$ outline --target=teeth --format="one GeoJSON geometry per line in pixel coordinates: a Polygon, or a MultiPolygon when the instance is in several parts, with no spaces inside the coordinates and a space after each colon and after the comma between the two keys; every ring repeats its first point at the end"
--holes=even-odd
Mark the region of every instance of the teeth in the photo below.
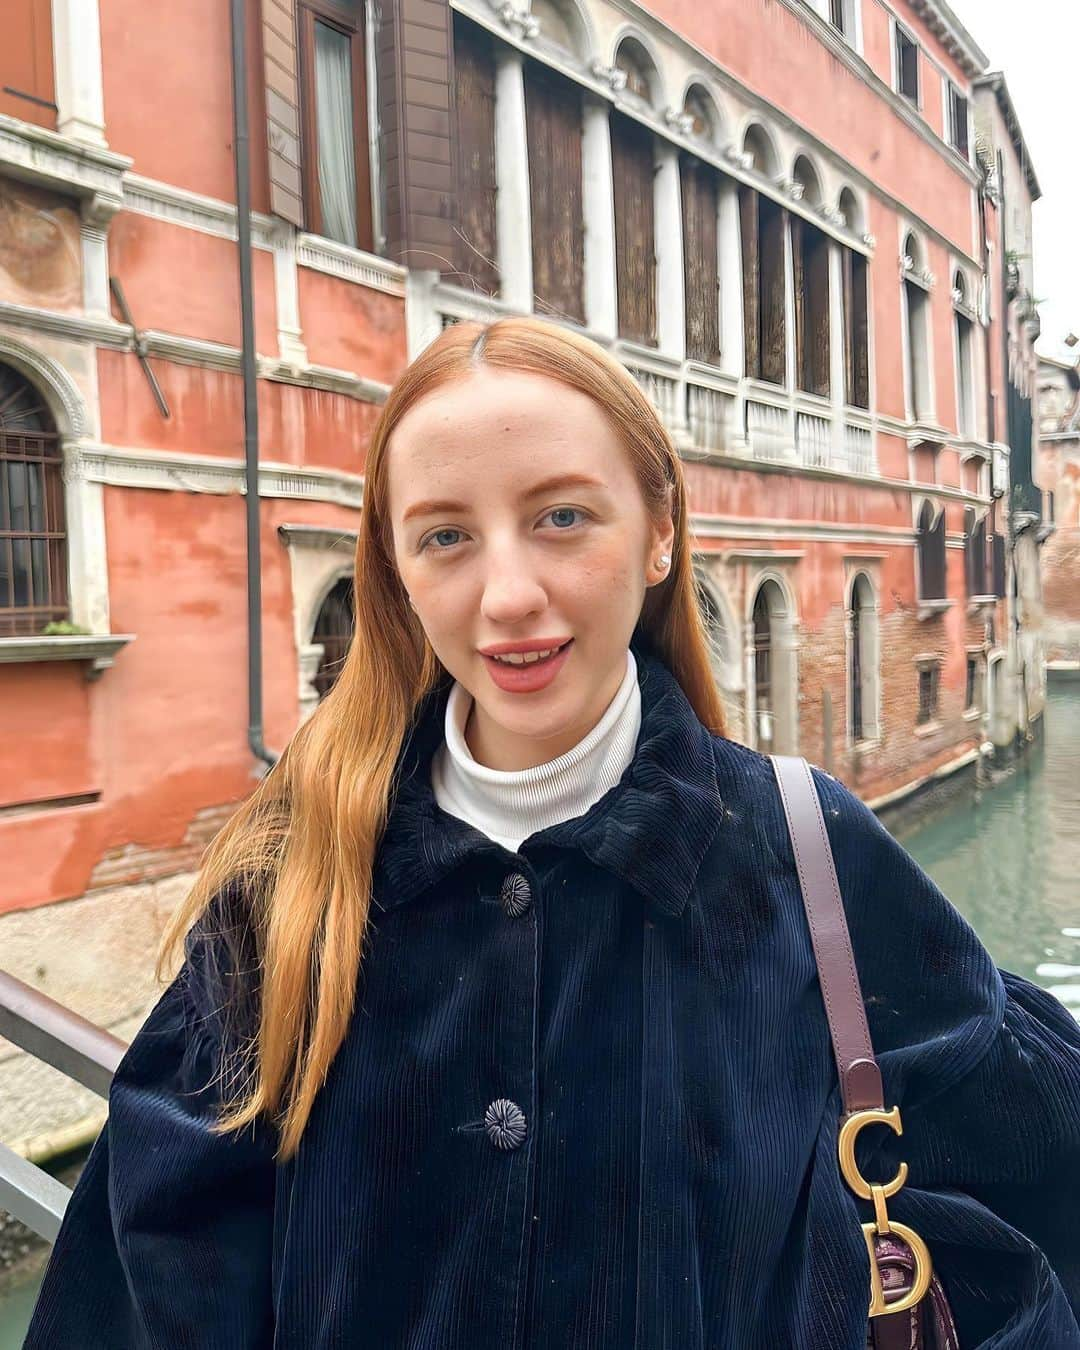
{"type": "Polygon", "coordinates": [[[494,659],[503,663],[515,665],[531,664],[552,654],[560,649],[556,648],[527,654],[517,653],[495,656],[494,659]]]}

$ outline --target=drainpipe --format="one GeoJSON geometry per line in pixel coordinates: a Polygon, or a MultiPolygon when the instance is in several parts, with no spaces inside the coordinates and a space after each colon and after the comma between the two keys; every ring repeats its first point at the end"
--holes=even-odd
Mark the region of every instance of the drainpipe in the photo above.
{"type": "Polygon", "coordinates": [[[246,21],[244,0],[230,0],[232,49],[233,123],[242,333],[242,361],[246,513],[248,630],[248,741],[253,754],[271,768],[279,756],[265,746],[263,736],[260,511],[258,421],[251,252],[249,139],[247,97],[246,21]]]}

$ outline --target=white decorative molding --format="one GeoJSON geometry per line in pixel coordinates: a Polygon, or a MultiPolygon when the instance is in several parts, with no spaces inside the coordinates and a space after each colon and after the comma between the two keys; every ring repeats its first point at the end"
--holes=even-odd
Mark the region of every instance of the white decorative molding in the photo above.
{"type": "Polygon", "coordinates": [[[861,235],[862,242],[866,245],[868,249],[872,250],[876,248],[877,240],[875,235],[869,231],[861,235]]]}
{"type": "MultiPolygon", "coordinates": [[[[97,443],[84,443],[72,449],[74,471],[89,482],[113,486],[183,491],[221,495],[246,493],[244,460],[214,456],[123,448],[97,443]]],[[[259,467],[259,497],[322,501],[359,509],[363,496],[363,476],[336,471],[262,461],[259,467]]]]}
{"type": "Polygon", "coordinates": [[[627,85],[627,73],[613,65],[609,65],[598,57],[594,57],[589,63],[588,69],[595,79],[607,86],[614,92],[622,91],[627,85]]]}
{"type": "Polygon", "coordinates": [[[316,525],[283,523],[278,526],[278,534],[287,545],[319,550],[339,551],[352,556],[355,552],[359,534],[358,530],[316,525]]]}
{"type": "Polygon", "coordinates": [[[316,365],[294,366],[286,359],[258,357],[257,362],[257,375],[262,378],[299,387],[316,389],[339,394],[361,401],[380,405],[385,402],[390,390],[389,384],[343,370],[316,365]]]}
{"type": "Polygon", "coordinates": [[[122,207],[125,175],[133,161],[99,146],[69,139],[55,132],[0,113],[0,171],[8,171],[38,186],[82,198],[96,198],[99,217],[109,217],[122,207]]]}
{"type": "Polygon", "coordinates": [[[301,233],[296,237],[297,264],[361,285],[400,297],[405,296],[405,279],[409,269],[387,259],[319,236],[301,233]]]}
{"type": "Polygon", "coordinates": [[[40,635],[16,637],[0,637],[0,664],[19,664],[58,661],[81,661],[86,663],[86,680],[94,680],[114,664],[116,655],[135,638],[135,634],[80,634],[76,635],[40,635]]]}
{"type": "Polygon", "coordinates": [[[685,137],[690,136],[693,130],[694,119],[692,115],[673,107],[667,107],[664,112],[663,116],[665,124],[678,134],[685,137]]]}
{"type": "Polygon", "coordinates": [[[0,323],[78,342],[86,342],[115,350],[123,350],[131,346],[133,334],[130,327],[110,320],[83,316],[79,314],[57,311],[0,300],[0,323]]]}
{"type": "Polygon", "coordinates": [[[65,366],[45,353],[7,333],[0,332],[0,359],[21,371],[34,385],[47,404],[62,440],[81,438],[89,432],[89,425],[84,398],[65,366]]]}
{"type": "MultiPolygon", "coordinates": [[[[123,209],[234,241],[238,238],[237,213],[233,204],[138,174],[129,173],[124,180],[123,209]]],[[[272,249],[277,222],[273,217],[251,212],[251,245],[268,251],[272,249]]]]}

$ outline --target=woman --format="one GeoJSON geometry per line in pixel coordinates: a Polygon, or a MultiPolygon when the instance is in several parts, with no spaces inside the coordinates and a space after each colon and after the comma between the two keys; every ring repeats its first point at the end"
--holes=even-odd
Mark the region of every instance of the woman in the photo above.
{"type": "MultiPolygon", "coordinates": [[[[84,1169],[55,1247],[25,1346],[445,1350],[862,1347],[866,1336],[870,1267],[860,1223],[874,1216],[845,1186],[835,1157],[840,1096],[809,934],[770,760],[727,739],[696,602],[681,464],[646,398],[617,362],[589,340],[537,319],[451,326],[404,373],[389,396],[369,448],[356,570],[356,636],[337,684],[209,849],[194,889],[166,935],[188,958],[125,1055],[111,1088],[109,1120],[84,1169]],[[526,666],[503,655],[539,647],[552,653],[526,666]]],[[[816,770],[887,1099],[902,1109],[903,1138],[876,1126],[860,1135],[860,1169],[874,1181],[911,1169],[888,1212],[924,1237],[955,1307],[963,1346],[1080,1348],[1080,1027],[1050,995],[996,966],[969,926],[863,804],[830,776],[816,770]]]]}

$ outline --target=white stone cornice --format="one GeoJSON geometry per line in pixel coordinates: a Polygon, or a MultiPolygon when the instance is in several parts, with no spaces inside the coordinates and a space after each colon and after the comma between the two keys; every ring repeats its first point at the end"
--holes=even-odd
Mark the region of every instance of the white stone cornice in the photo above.
{"type": "Polygon", "coordinates": [[[380,405],[386,401],[391,386],[384,382],[357,375],[349,371],[309,364],[298,368],[285,361],[268,358],[259,358],[257,362],[257,373],[261,378],[306,388],[312,388],[344,395],[361,401],[380,405]]]}
{"type": "Polygon", "coordinates": [[[405,279],[408,269],[387,259],[322,237],[309,234],[300,234],[297,238],[296,252],[298,264],[345,280],[400,297],[405,296],[405,279]]]}
{"type": "Polygon", "coordinates": [[[0,301],[0,324],[72,340],[88,342],[111,349],[122,350],[131,345],[132,331],[129,326],[106,319],[86,317],[75,313],[56,311],[34,306],[23,305],[8,301],[0,301]]]}
{"type": "Polygon", "coordinates": [[[38,186],[82,198],[94,198],[99,216],[111,217],[122,206],[124,177],[132,162],[130,157],[117,154],[102,147],[85,143],[0,113],[0,172],[8,172],[38,186]]]}
{"type": "Polygon", "coordinates": [[[355,553],[359,531],[334,527],[284,523],[278,526],[278,535],[288,547],[301,547],[316,550],[341,552],[351,555],[355,553]]]}
{"type": "MultiPolygon", "coordinates": [[[[246,491],[245,470],[243,459],[116,447],[99,443],[86,442],[71,448],[72,469],[86,481],[117,487],[145,488],[236,496],[246,491]]],[[[363,499],[363,475],[261,460],[259,467],[259,497],[323,501],[359,509],[363,499]]]]}
{"type": "MultiPolygon", "coordinates": [[[[235,204],[197,193],[165,182],[129,173],[124,181],[123,208],[130,211],[234,241],[238,238],[235,204]]],[[[273,246],[273,236],[277,223],[274,218],[252,211],[252,245],[269,251],[273,246]]]]}

